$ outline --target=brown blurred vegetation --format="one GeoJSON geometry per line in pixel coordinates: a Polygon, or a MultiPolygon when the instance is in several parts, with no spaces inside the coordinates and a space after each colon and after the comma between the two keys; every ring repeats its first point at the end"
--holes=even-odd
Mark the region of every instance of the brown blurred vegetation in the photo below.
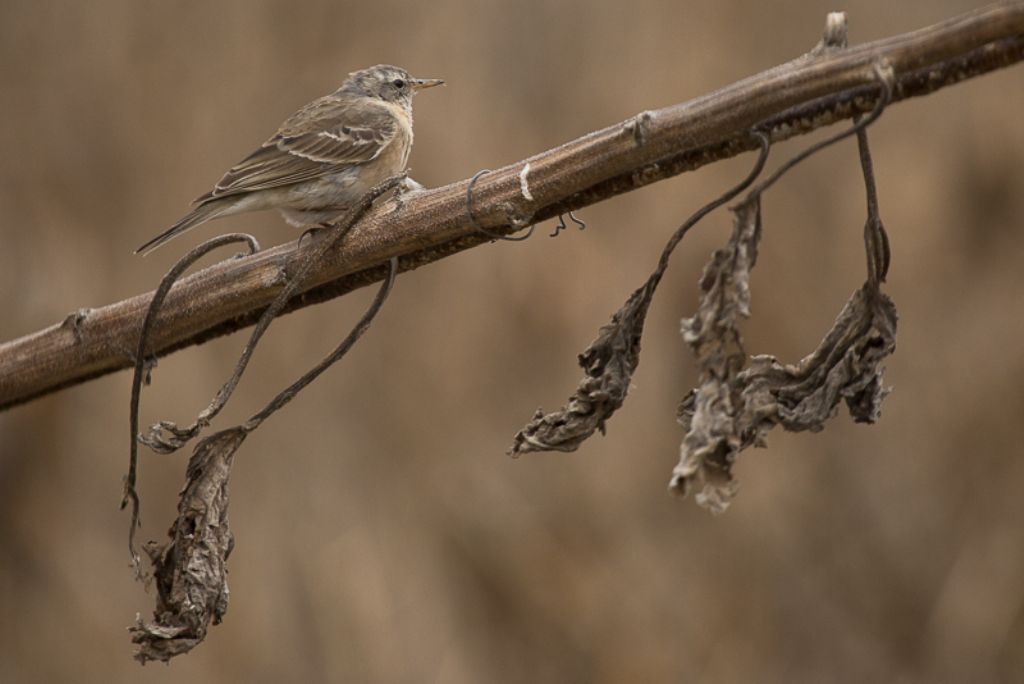
{"type": "MultiPolygon", "coordinates": [[[[901,310],[899,346],[886,378],[895,388],[876,427],[858,426],[842,415],[821,435],[771,435],[768,449],[747,453],[737,469],[741,491],[729,513],[716,518],[664,491],[680,440],[674,407],[695,377],[678,335],[678,319],[693,310],[700,265],[727,233],[728,217],[718,213],[685,240],[650,315],[642,360],[629,400],[607,432],[577,453],[507,459],[503,449],[536,407],[557,408],[579,380],[574,356],[647,273],[667,235],[689,212],[747,172],[750,155],[586,209],[587,231],[482,247],[401,277],[383,315],[349,357],[246,442],[235,466],[231,514],[237,545],[229,564],[232,602],[225,622],[192,654],[164,667],[137,667],[124,628],[153,602],[127,569],[126,515],[117,510],[127,448],[128,374],[109,376],[0,415],[0,682],[34,681],[531,681],[1024,681],[1024,474],[1019,421],[1024,408],[1021,297],[1024,292],[1024,72],[1018,67],[893,107],[872,130],[882,209],[895,252],[888,290],[901,310]]],[[[413,177],[436,186],[507,163],[646,109],[682,101],[798,55],[817,42],[826,9],[847,9],[855,43],[910,30],[972,8],[973,3],[925,0],[896,3],[560,2],[167,2],[6,0],[0,4],[0,340],[30,333],[79,307],[101,305],[151,288],[183,249],[220,230],[251,230],[267,245],[295,237],[275,214],[214,222],[143,260],[130,250],[186,212],[187,205],[299,105],[332,89],[353,69],[386,61],[450,83],[417,99],[413,177]]],[[[863,200],[853,141],[805,164],[766,198],[766,237],[753,279],[754,316],[745,329],[749,350],[793,360],[812,349],[862,275],[863,200]]],[[[223,423],[246,416],[335,343],[373,296],[368,290],[282,319],[271,330],[223,423]]],[[[209,400],[243,342],[237,335],[165,358],[143,403],[144,420],[189,418],[209,400]]],[[[163,538],[183,476],[184,458],[145,455],[142,468],[144,538],[163,538]]],[[[776,162],[806,139],[776,149],[776,162]]]]}

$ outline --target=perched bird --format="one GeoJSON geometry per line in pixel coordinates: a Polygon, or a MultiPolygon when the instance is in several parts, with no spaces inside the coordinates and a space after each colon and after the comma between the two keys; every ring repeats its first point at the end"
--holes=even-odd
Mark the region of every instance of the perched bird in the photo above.
{"type": "Polygon", "coordinates": [[[226,173],[211,191],[197,198],[194,209],[167,230],[139,247],[135,253],[148,253],[178,235],[209,220],[238,213],[277,208],[291,225],[308,226],[331,221],[344,213],[346,207],[383,180],[405,170],[413,139],[412,98],[420,90],[445,83],[440,79],[414,79],[403,69],[388,65],[377,65],[351,74],[336,92],[310,102],[286,120],[272,138],[226,173]]]}

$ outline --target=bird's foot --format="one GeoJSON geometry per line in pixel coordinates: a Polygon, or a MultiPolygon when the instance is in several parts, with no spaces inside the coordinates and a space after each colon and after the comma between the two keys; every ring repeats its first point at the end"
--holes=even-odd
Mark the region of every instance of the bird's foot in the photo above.
{"type": "Polygon", "coordinates": [[[405,205],[405,199],[410,196],[425,190],[424,186],[411,178],[406,177],[396,188],[393,198],[394,205],[391,210],[391,213],[396,213],[402,210],[405,205]]]}

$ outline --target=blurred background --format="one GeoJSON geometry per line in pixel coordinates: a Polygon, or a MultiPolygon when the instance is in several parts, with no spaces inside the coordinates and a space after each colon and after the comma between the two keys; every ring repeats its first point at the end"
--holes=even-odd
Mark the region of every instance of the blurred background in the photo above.
{"type": "MultiPolygon", "coordinates": [[[[138,667],[125,628],[154,604],[128,568],[126,513],[117,510],[126,463],[129,373],[119,372],[0,414],[0,682],[267,682],[1024,681],[1024,460],[1019,436],[1024,397],[1024,329],[1019,304],[1024,288],[1024,71],[1018,66],[891,108],[871,131],[883,214],[895,252],[888,289],[900,310],[899,345],[885,378],[894,388],[877,426],[856,425],[843,413],[817,435],[771,434],[768,449],[747,451],[736,468],[741,490],[727,514],[717,517],[665,491],[679,448],[676,404],[696,378],[678,334],[678,319],[693,312],[701,265],[730,232],[728,215],[716,213],[683,242],[650,313],[641,363],[628,400],[607,430],[576,453],[506,457],[512,436],[538,407],[560,407],[581,378],[574,357],[649,272],[666,237],[689,213],[748,172],[751,154],[583,209],[587,230],[480,247],[402,276],[378,321],[349,356],[249,439],[234,462],[230,609],[202,646],[167,666],[138,667]]],[[[385,61],[450,83],[417,98],[413,177],[432,187],[521,159],[639,112],[684,101],[795,57],[817,43],[827,10],[848,10],[852,43],[919,28],[970,9],[974,3],[930,0],[897,3],[583,2],[170,2],[6,0],[0,4],[0,340],[48,327],[78,307],[99,306],[151,289],[180,253],[220,231],[250,230],[267,246],[297,237],[274,213],[211,222],[143,260],[131,250],[164,228],[301,104],[335,89],[349,71],[385,61]]],[[[863,190],[852,140],[803,164],[765,199],[765,240],[752,282],[754,315],[744,329],[748,350],[794,361],[813,349],[863,275],[863,190]]],[[[337,343],[373,297],[365,291],[288,316],[272,327],[219,426],[241,421],[337,343]]],[[[143,420],[191,420],[225,378],[246,337],[239,334],[163,358],[143,402],[143,420]]],[[[187,457],[142,453],[143,539],[165,539],[187,457]]],[[[775,164],[809,142],[807,138],[777,147],[775,164]]]]}

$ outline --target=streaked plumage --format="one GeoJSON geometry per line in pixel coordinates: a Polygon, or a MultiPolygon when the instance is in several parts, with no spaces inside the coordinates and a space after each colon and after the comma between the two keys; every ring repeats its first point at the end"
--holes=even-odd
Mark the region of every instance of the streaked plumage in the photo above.
{"type": "Polygon", "coordinates": [[[139,247],[136,252],[149,252],[187,230],[213,218],[262,209],[278,209],[292,225],[311,225],[338,218],[347,206],[381,181],[402,171],[406,165],[413,140],[412,123],[412,98],[416,91],[444,83],[436,79],[414,79],[404,70],[393,66],[380,65],[351,74],[338,91],[307,104],[286,120],[275,134],[259,148],[228,171],[211,191],[197,198],[195,208],[168,230],[139,247]]]}

